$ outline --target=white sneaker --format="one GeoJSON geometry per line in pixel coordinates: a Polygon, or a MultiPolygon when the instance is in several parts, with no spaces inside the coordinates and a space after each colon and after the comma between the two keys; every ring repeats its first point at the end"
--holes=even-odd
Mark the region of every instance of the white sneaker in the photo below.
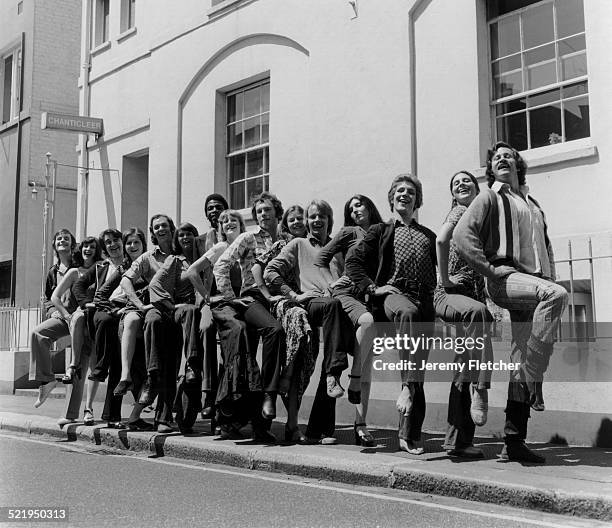
{"type": "Polygon", "coordinates": [[[34,407],[37,408],[41,406],[46,400],[54,389],[59,383],[55,380],[42,385],[39,388],[39,394],[38,398],[34,404],[34,407]]]}

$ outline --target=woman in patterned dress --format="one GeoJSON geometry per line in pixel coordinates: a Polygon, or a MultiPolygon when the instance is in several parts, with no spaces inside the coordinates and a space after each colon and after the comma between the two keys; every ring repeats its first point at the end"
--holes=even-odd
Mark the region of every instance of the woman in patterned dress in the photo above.
{"type": "Polygon", "coordinates": [[[470,358],[485,361],[492,360],[492,349],[489,333],[489,328],[493,318],[486,306],[484,288],[484,278],[473,270],[458,254],[452,240],[453,231],[459,220],[480,191],[476,178],[468,171],[460,171],[451,177],[450,190],[453,197],[450,210],[436,239],[439,280],[434,295],[434,305],[437,316],[450,323],[454,323],[461,326],[466,337],[484,338],[484,347],[480,349],[467,350],[461,354],[456,354],[454,361],[467,364],[463,372],[456,371],[450,390],[448,414],[448,426],[444,446],[449,455],[464,458],[480,458],[484,456],[482,450],[473,446],[473,438],[476,425],[481,426],[486,423],[488,406],[487,391],[490,386],[490,371],[470,371],[467,367],[470,358]]]}

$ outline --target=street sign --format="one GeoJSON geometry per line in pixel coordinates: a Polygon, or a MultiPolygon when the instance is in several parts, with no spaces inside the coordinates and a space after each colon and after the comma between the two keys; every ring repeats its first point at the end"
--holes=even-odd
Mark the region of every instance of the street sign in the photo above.
{"type": "Polygon", "coordinates": [[[51,112],[43,112],[41,118],[41,129],[54,129],[101,135],[103,134],[103,119],[84,116],[76,116],[51,112]]]}

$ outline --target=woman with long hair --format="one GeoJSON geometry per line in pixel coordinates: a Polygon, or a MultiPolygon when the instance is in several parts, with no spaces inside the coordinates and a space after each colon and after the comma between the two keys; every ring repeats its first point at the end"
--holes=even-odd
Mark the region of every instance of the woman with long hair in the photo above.
{"type": "MultiPolygon", "coordinates": [[[[33,406],[38,407],[43,404],[57,384],[51,366],[50,348],[51,344],[70,335],[68,322],[52,301],[52,295],[58,285],[75,265],[73,257],[77,241],[68,229],[61,229],[53,235],[53,248],[57,261],[48,269],[45,286],[45,298],[43,304],[46,319],[34,328],[30,337],[30,366],[29,379],[41,382],[39,389],[39,397],[33,406]]],[[[71,314],[77,307],[77,302],[69,289],[59,298],[67,314],[71,314]]]]}
{"type": "MultiPolygon", "coordinates": [[[[366,421],[371,383],[371,365],[372,357],[370,353],[365,357],[361,358],[361,350],[370,348],[367,343],[366,332],[374,320],[354,285],[348,276],[344,275],[332,285],[332,295],[339,300],[356,329],[356,340],[348,390],[349,401],[355,405],[355,415],[354,430],[355,444],[370,448],[376,444],[374,438],[368,430],[366,421]]],[[[331,275],[329,266],[335,254],[340,253],[344,259],[349,249],[362,240],[370,226],[383,222],[380,213],[370,198],[361,194],[354,194],[344,205],[344,226],[339,232],[322,250],[315,264],[321,268],[322,273],[331,275]]]]}
{"type": "MultiPolygon", "coordinates": [[[[115,396],[122,396],[132,389],[132,383],[130,371],[138,337],[142,336],[143,318],[143,312],[133,305],[129,300],[120,285],[122,275],[118,275],[113,281],[109,280],[97,296],[96,300],[102,302],[111,288],[115,286],[108,299],[122,311],[120,327],[121,343],[121,369],[120,380],[114,390],[115,396]]],[[[125,256],[131,264],[147,250],[146,236],[140,228],[134,226],[124,231],[122,235],[125,256]]],[[[135,286],[136,291],[141,299],[147,301],[143,304],[148,305],[148,284],[144,281],[140,284],[135,286]]]]}
{"type": "MultiPolygon", "coordinates": [[[[286,335],[287,352],[279,386],[279,392],[287,410],[287,421],[285,427],[285,440],[302,444],[308,443],[307,437],[299,430],[298,415],[302,397],[307,387],[314,370],[318,349],[318,335],[314,333],[308,321],[307,312],[297,303],[280,295],[273,295],[264,281],[263,272],[267,264],[278,255],[291,239],[306,237],[305,210],[300,205],[292,205],[284,212],[280,225],[280,238],[265,254],[256,259],[253,272],[257,285],[270,304],[272,314],[282,325],[286,335]]],[[[291,280],[297,289],[296,277],[291,280]]]]}
{"type": "MultiPolygon", "coordinates": [[[[138,337],[142,337],[142,326],[144,313],[132,304],[120,284],[123,273],[146,249],[146,239],[143,231],[135,226],[122,232],[122,242],[125,261],[124,265],[110,274],[103,285],[95,292],[94,301],[97,312],[105,312],[118,320],[119,352],[115,351],[110,359],[107,391],[102,418],[107,421],[109,427],[121,429],[129,427],[133,430],[136,422],[142,426],[136,430],[149,430],[153,427],[139,419],[143,407],[136,403],[126,426],[121,420],[121,405],[124,394],[131,389],[136,401],[145,376],[144,368],[141,364],[144,360],[144,351],[140,362],[139,360],[132,370],[132,363],[138,337]]],[[[148,294],[146,281],[135,285],[135,289],[141,298],[148,294]]]]}
{"type": "MultiPolygon", "coordinates": [[[[200,332],[202,336],[211,331],[215,331],[215,311],[223,309],[223,300],[217,291],[213,273],[213,268],[218,259],[240,234],[246,231],[244,220],[238,211],[226,208],[219,216],[219,223],[218,242],[188,268],[187,275],[192,283],[202,300],[200,332]]],[[[223,360],[218,372],[217,349],[205,349],[202,373],[203,383],[203,389],[206,394],[205,407],[213,407],[220,402],[225,402],[237,390],[237,386],[240,351],[238,344],[232,346],[229,339],[221,339],[221,353],[223,360]],[[214,405],[210,400],[214,394],[216,399],[214,405]]],[[[239,295],[242,282],[240,267],[238,265],[233,267],[230,273],[232,286],[236,295],[239,295]]],[[[222,425],[222,435],[230,436],[232,429],[231,421],[222,425]]],[[[235,343],[248,341],[245,327],[241,336],[235,343]]],[[[211,418],[214,425],[214,408],[204,418],[211,418]]],[[[236,426],[234,434],[238,435],[236,426]]]]}
{"type": "MultiPolygon", "coordinates": [[[[449,323],[460,325],[467,337],[484,339],[484,347],[480,350],[476,348],[455,355],[455,362],[469,365],[469,359],[476,359],[485,362],[493,359],[489,328],[493,318],[486,306],[483,276],[473,270],[459,255],[451,239],[456,225],[480,191],[478,182],[472,174],[466,171],[459,171],[453,175],[450,181],[450,190],[452,197],[451,209],[448,213],[436,240],[439,281],[434,293],[434,304],[436,315],[449,323]]],[[[448,424],[444,447],[451,456],[466,458],[481,458],[483,454],[482,450],[473,446],[475,426],[481,426],[486,423],[488,402],[487,391],[490,386],[490,372],[482,370],[474,372],[465,367],[463,371],[456,371],[450,390],[448,413],[448,424]]]]}
{"type": "Polygon", "coordinates": [[[157,432],[172,432],[173,424],[172,410],[177,410],[176,422],[182,432],[190,432],[197,413],[201,408],[201,382],[203,350],[199,332],[200,314],[199,308],[195,306],[196,297],[193,285],[188,279],[186,273],[193,259],[195,241],[199,234],[196,227],[186,221],[177,227],[173,239],[173,251],[153,277],[149,285],[150,300],[160,319],[160,333],[156,334],[156,339],[165,335],[165,354],[161,357],[160,374],[160,388],[156,412],[157,432]],[[181,365],[184,361],[184,371],[181,365]]]}
{"type": "MultiPolygon", "coordinates": [[[[63,319],[69,324],[72,346],[72,359],[66,373],[70,380],[65,381],[73,386],[67,399],[67,404],[64,416],[58,420],[58,425],[62,427],[67,424],[76,422],[78,417],[82,398],[85,371],[89,365],[90,373],[95,366],[95,356],[92,352],[92,340],[90,336],[90,328],[93,322],[88,320],[88,312],[78,307],[73,313],[69,313],[63,305],[61,301],[62,296],[73,287],[77,280],[102,258],[102,250],[97,237],[90,236],[81,241],[75,251],[73,259],[77,267],[70,270],[54,291],[51,299],[63,319]]],[[[93,408],[93,403],[99,382],[87,380],[86,403],[84,413],[84,425],[94,425],[93,408]]]]}

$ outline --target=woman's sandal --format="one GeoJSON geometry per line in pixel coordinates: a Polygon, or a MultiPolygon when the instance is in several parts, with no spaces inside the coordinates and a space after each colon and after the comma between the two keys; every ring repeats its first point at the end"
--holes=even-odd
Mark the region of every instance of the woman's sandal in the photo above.
{"type": "Polygon", "coordinates": [[[401,439],[400,437],[399,442],[399,450],[404,451],[410,454],[415,455],[422,455],[424,452],[424,448],[421,441],[409,440],[401,439]]]}
{"type": "Polygon", "coordinates": [[[372,434],[368,431],[366,427],[366,423],[354,423],[354,433],[355,445],[360,445],[363,447],[376,447],[376,442],[372,434]],[[361,427],[364,429],[357,429],[361,427]]]}
{"type": "MultiPolygon", "coordinates": [[[[348,393],[348,401],[352,404],[360,404],[361,402],[361,390],[356,390],[358,391],[351,390],[350,385],[349,383],[349,387],[347,391],[348,393]]],[[[350,375],[349,373],[349,379],[360,379],[361,377],[362,376],[358,376],[350,375]]]]}
{"type": "Polygon", "coordinates": [[[63,384],[73,384],[75,378],[80,378],[80,368],[74,365],[70,365],[66,370],[64,375],[61,380],[63,384]]]}
{"type": "Polygon", "coordinates": [[[84,408],[84,425],[88,426],[92,426],[96,423],[95,422],[93,414],[93,409],[88,408],[84,408]]]}

